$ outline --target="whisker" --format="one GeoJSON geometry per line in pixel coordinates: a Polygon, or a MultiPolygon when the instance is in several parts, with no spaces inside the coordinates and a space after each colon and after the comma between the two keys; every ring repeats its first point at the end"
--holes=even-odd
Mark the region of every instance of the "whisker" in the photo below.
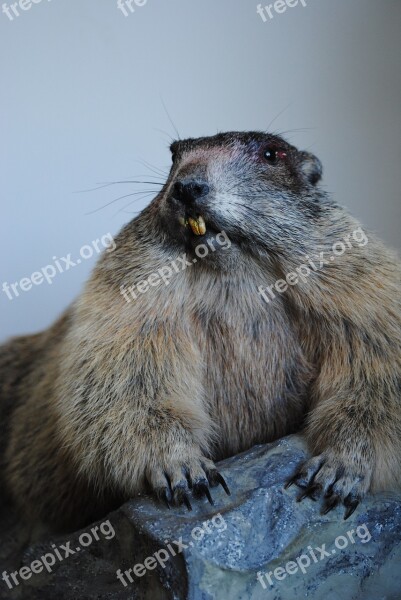
{"type": "Polygon", "coordinates": [[[157,185],[161,186],[165,184],[164,183],[153,181],[126,180],[120,180],[122,181],[106,182],[99,182],[98,187],[88,189],[84,190],[79,190],[72,193],[83,193],[95,191],[109,187],[113,185],[126,184],[130,183],[131,184],[142,184],[157,185]]]}
{"type": "Polygon", "coordinates": [[[90,215],[95,213],[118,201],[128,197],[143,194],[150,195],[155,193],[155,190],[144,190],[140,191],[134,192],[119,197],[92,211],[84,214],[89,215],[90,215]]]}
{"type": "MultiPolygon", "coordinates": [[[[152,194],[149,192],[145,193],[144,193],[142,197],[136,198],[121,208],[116,212],[114,216],[118,215],[120,212],[126,212],[125,209],[129,206],[135,202],[142,200],[142,199],[150,196],[152,194]]],[[[136,214],[140,212],[141,211],[136,211],[136,214]]],[[[127,213],[130,214],[134,214],[132,213],[127,213]]]]}
{"type": "Polygon", "coordinates": [[[154,130],[155,131],[156,131],[163,134],[163,135],[167,136],[169,144],[170,142],[171,144],[174,140],[174,138],[167,132],[161,129],[157,128],[153,128],[154,130]]]}
{"type": "Polygon", "coordinates": [[[284,109],[283,108],[269,124],[266,131],[269,132],[269,130],[271,126],[284,112],[288,110],[292,103],[291,101],[284,109]]]}
{"type": "Polygon", "coordinates": [[[278,135],[282,136],[293,133],[304,132],[315,130],[318,128],[314,127],[307,127],[305,128],[297,128],[291,129],[284,131],[278,131],[277,134],[278,135]]]}
{"type": "Polygon", "coordinates": [[[161,101],[164,109],[170,122],[177,136],[178,140],[181,140],[180,135],[169,113],[166,106],[162,96],[160,96],[161,101]]]}
{"type": "Polygon", "coordinates": [[[146,161],[142,160],[139,160],[135,162],[138,162],[154,173],[158,176],[167,177],[169,172],[159,168],[152,165],[146,161]]]}

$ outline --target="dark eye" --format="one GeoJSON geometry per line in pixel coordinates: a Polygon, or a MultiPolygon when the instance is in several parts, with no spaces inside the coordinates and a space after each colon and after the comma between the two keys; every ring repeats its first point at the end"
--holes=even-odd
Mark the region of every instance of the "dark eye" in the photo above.
{"type": "Polygon", "coordinates": [[[282,159],[286,157],[286,153],[283,151],[278,150],[271,148],[269,148],[265,150],[264,155],[265,160],[270,164],[275,165],[282,159]]]}

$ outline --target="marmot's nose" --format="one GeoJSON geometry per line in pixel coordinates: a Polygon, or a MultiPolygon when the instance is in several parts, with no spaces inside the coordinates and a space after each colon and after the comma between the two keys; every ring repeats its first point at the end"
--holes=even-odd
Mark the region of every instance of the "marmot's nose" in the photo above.
{"type": "Polygon", "coordinates": [[[210,189],[207,183],[200,181],[191,180],[187,182],[177,181],[174,186],[174,197],[178,200],[186,204],[190,204],[193,203],[200,198],[207,195],[209,193],[210,189]]]}

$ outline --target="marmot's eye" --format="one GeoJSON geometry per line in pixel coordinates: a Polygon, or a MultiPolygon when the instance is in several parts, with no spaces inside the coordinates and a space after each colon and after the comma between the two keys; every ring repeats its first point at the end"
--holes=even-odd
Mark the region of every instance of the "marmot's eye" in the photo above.
{"type": "Polygon", "coordinates": [[[266,149],[264,153],[264,157],[268,163],[273,165],[277,164],[280,160],[286,157],[286,152],[277,150],[275,149],[270,148],[266,149]]]}
{"type": "Polygon", "coordinates": [[[271,164],[275,164],[277,161],[278,160],[277,151],[273,149],[266,149],[264,153],[264,158],[271,164]]]}

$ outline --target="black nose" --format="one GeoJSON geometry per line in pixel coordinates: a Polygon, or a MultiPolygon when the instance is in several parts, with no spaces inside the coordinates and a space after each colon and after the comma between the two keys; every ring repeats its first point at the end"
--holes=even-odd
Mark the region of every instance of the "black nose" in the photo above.
{"type": "Polygon", "coordinates": [[[198,181],[191,181],[187,182],[177,181],[174,186],[174,197],[178,200],[189,204],[202,197],[207,195],[209,193],[210,189],[207,183],[198,181]]]}

